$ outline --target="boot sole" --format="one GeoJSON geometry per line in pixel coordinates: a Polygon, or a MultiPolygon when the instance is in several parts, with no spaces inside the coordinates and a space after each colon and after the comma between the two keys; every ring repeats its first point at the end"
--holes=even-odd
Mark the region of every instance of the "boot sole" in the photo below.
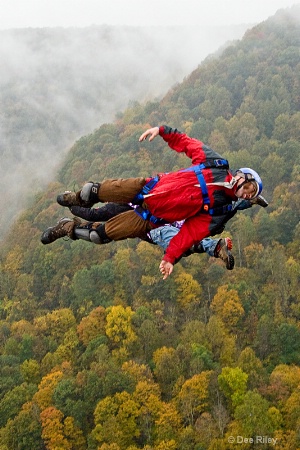
{"type": "Polygon", "coordinates": [[[228,251],[228,257],[226,262],[226,266],[227,270],[233,270],[235,262],[234,258],[230,251],[228,251]]]}
{"type": "Polygon", "coordinates": [[[76,202],[71,202],[67,200],[64,199],[64,195],[66,194],[58,194],[57,199],[57,203],[61,205],[62,206],[66,207],[77,206],[81,206],[76,202]]]}
{"type": "Polygon", "coordinates": [[[41,238],[41,242],[45,245],[52,243],[53,241],[52,242],[49,238],[49,231],[52,230],[52,227],[50,227],[46,229],[42,234],[41,238]]]}

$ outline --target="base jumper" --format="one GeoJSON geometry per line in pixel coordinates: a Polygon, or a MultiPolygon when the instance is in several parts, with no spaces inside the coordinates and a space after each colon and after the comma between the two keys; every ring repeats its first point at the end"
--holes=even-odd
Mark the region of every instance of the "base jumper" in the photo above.
{"type": "MultiPolygon", "coordinates": [[[[93,208],[89,208],[78,206],[72,206],[69,208],[74,217],[84,219],[85,223],[79,223],[73,228],[74,220],[67,218],[62,218],[55,227],[50,227],[44,237],[47,244],[54,241],[59,238],[67,236],[67,230],[68,226],[72,230],[71,235],[72,240],[82,239],[92,243],[90,229],[94,222],[100,224],[107,221],[117,215],[129,210],[133,210],[136,206],[128,204],[108,202],[101,206],[93,208]]],[[[233,270],[235,262],[234,256],[231,251],[232,247],[232,239],[229,237],[216,238],[208,237],[193,246],[181,256],[186,257],[196,253],[207,253],[210,257],[219,258],[225,263],[227,270],[233,270]]],[[[171,240],[179,231],[184,221],[181,221],[170,224],[166,224],[159,227],[151,229],[143,239],[147,242],[160,246],[165,252],[171,240]]],[[[250,208],[255,204],[265,208],[269,205],[265,198],[261,195],[251,200],[241,199],[233,203],[233,207],[230,213],[226,215],[226,221],[230,220],[238,211],[250,208]]],[[[225,221],[215,234],[221,234],[224,230],[226,223],[225,221]]]]}
{"type": "Polygon", "coordinates": [[[233,203],[239,199],[253,200],[259,196],[262,190],[262,182],[258,174],[250,168],[241,168],[234,173],[230,171],[228,161],[202,142],[168,126],[164,125],[147,129],[139,138],[140,142],[148,138],[150,142],[158,135],[164,139],[172,150],[185,153],[192,161],[192,166],[175,172],[165,173],[149,178],[108,179],[98,183],[92,182],[85,183],[81,190],[75,193],[68,191],[58,195],[57,200],[60,205],[68,207],[77,206],[89,208],[99,202],[130,203],[137,206],[113,217],[104,223],[90,222],[82,226],[74,219],[62,219],[57,226],[48,228],[43,234],[41,239],[44,244],[50,243],[60,237],[67,236],[76,240],[75,228],[88,231],[90,241],[100,244],[136,237],[144,238],[149,231],[164,224],[185,220],[178,233],[171,239],[160,264],[160,270],[165,280],[172,272],[174,263],[187,251],[206,237],[216,234],[231,213],[233,203]]]}

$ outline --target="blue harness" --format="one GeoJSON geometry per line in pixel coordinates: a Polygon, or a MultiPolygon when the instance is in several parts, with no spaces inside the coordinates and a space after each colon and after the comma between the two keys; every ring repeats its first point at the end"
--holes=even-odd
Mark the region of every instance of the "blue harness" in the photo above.
{"type": "Polygon", "coordinates": [[[142,204],[144,200],[144,196],[149,194],[150,191],[154,188],[158,181],[159,181],[160,177],[158,175],[154,177],[149,181],[149,182],[144,185],[142,189],[134,198],[131,203],[135,204],[140,205],[142,204]]]}
{"type": "MultiPolygon", "coordinates": [[[[181,172],[193,171],[195,174],[199,183],[202,192],[203,202],[203,206],[199,213],[206,213],[212,215],[222,215],[232,210],[232,204],[228,204],[223,206],[214,208],[210,208],[210,203],[209,199],[207,186],[203,175],[202,170],[206,168],[224,168],[229,169],[229,165],[227,160],[223,159],[212,159],[198,165],[192,166],[186,169],[182,169],[181,172]]],[[[141,205],[144,200],[144,196],[149,194],[161,177],[156,176],[146,183],[143,188],[135,197],[131,203],[141,205]]],[[[140,215],[144,220],[149,220],[155,224],[163,224],[167,223],[164,219],[158,218],[150,213],[151,212],[139,206],[135,209],[136,213],[140,215]]]]}
{"type": "Polygon", "coordinates": [[[214,167],[212,168],[224,168],[229,169],[229,165],[227,160],[223,159],[216,159],[212,160],[208,160],[202,164],[185,169],[181,172],[194,171],[200,186],[202,192],[203,204],[203,212],[207,213],[211,215],[221,215],[227,212],[232,210],[232,206],[231,204],[220,207],[214,208],[210,208],[210,203],[209,199],[207,186],[202,172],[202,169],[214,167]]]}

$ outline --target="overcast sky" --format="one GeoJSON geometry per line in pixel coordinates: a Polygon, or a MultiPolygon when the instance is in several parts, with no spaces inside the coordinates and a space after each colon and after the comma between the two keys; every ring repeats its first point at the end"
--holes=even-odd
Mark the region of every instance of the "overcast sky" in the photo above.
{"type": "Polygon", "coordinates": [[[126,25],[135,26],[158,25],[199,25],[203,24],[224,25],[248,23],[252,24],[261,22],[273,15],[278,9],[287,8],[295,4],[300,4],[299,0],[0,0],[0,29],[32,27],[54,27],[58,26],[67,27],[73,26],[80,27],[105,24],[110,25],[126,25]]]}

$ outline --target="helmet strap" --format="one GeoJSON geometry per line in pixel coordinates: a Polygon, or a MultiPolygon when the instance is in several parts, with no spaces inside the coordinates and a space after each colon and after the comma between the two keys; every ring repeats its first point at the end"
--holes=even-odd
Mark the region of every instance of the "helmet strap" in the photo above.
{"type": "MultiPolygon", "coordinates": [[[[245,178],[243,182],[238,186],[235,192],[235,193],[239,191],[238,190],[242,188],[245,184],[250,183],[252,183],[256,181],[252,178],[249,179],[249,175],[247,174],[245,174],[245,177],[241,177],[241,178],[245,178]]],[[[255,192],[257,192],[257,187],[256,190],[255,192]]],[[[252,197],[255,198],[255,195],[252,197]]]]}
{"type": "Polygon", "coordinates": [[[246,183],[247,183],[249,182],[245,179],[240,185],[238,185],[236,190],[235,193],[239,191],[238,190],[242,188],[246,183]]]}
{"type": "Polygon", "coordinates": [[[233,189],[236,184],[238,180],[234,177],[233,176],[229,183],[231,185],[231,189],[233,189]]]}

